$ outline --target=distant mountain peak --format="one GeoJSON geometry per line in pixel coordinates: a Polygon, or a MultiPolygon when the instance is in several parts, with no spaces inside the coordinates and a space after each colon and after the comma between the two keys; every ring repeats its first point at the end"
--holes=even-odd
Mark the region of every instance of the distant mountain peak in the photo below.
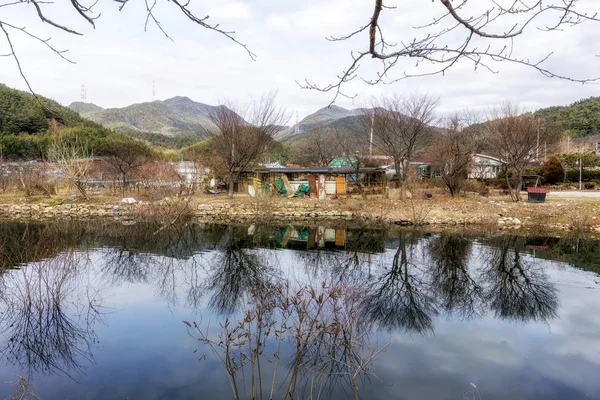
{"type": "Polygon", "coordinates": [[[71,103],[68,107],[69,108],[74,111],[82,115],[90,113],[104,110],[103,108],[93,103],[89,103],[80,101],[76,101],[71,103]]]}

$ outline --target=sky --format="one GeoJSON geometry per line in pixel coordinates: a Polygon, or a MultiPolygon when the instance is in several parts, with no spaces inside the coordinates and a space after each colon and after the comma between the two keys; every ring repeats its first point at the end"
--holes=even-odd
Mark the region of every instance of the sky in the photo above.
{"type": "MultiPolygon", "coordinates": [[[[256,54],[256,61],[252,60],[243,48],[217,33],[202,28],[186,18],[172,2],[157,0],[155,15],[172,40],[168,39],[151,21],[144,30],[146,16],[144,0],[131,1],[119,12],[118,4],[108,0],[100,0],[94,10],[101,15],[94,28],[82,19],[66,0],[41,5],[46,16],[83,34],[79,36],[66,33],[41,22],[31,3],[0,8],[0,20],[21,27],[43,38],[52,38],[49,43],[59,49],[69,49],[65,55],[75,63],[66,62],[39,42],[21,32],[8,30],[25,74],[35,92],[67,105],[81,99],[81,85],[86,86],[86,101],[108,108],[184,95],[198,102],[213,104],[256,98],[267,91],[277,91],[277,101],[289,111],[290,123],[294,123],[296,113],[302,118],[333,101],[333,94],[303,89],[297,84],[306,80],[319,85],[331,83],[351,62],[350,52],[365,50],[368,38],[366,32],[342,43],[329,41],[325,37],[349,34],[368,22],[373,10],[373,0],[246,0],[191,0],[190,9],[199,16],[208,16],[223,29],[235,31],[235,36],[256,54]]],[[[439,113],[446,114],[466,109],[477,111],[487,110],[506,101],[519,103],[523,109],[532,111],[542,107],[568,104],[583,98],[600,95],[600,85],[577,83],[545,77],[531,68],[507,63],[491,63],[497,74],[461,61],[443,75],[406,79],[393,84],[370,86],[359,78],[373,78],[378,65],[374,60],[366,59],[361,63],[360,76],[345,86],[344,92],[356,96],[354,100],[339,97],[334,104],[350,109],[368,105],[374,96],[421,92],[440,97],[439,113]]],[[[600,43],[596,36],[600,23],[589,22],[557,32],[545,32],[535,28],[547,26],[552,20],[541,20],[513,42],[515,55],[535,60],[554,52],[545,65],[557,73],[576,78],[600,77],[600,43]]],[[[444,13],[440,2],[419,0],[391,0],[384,3],[398,7],[383,11],[381,20],[384,33],[389,42],[407,42],[422,33],[412,27],[430,22],[444,13]]],[[[0,57],[0,82],[18,89],[27,89],[11,57],[0,57]]],[[[393,72],[396,77],[409,73],[426,72],[430,67],[411,59],[400,62],[393,72]]],[[[588,12],[600,11],[596,0],[580,0],[579,7],[588,12]]],[[[451,44],[464,38],[465,30],[456,30],[447,38],[451,44]]],[[[9,52],[5,37],[0,34],[0,56],[9,52]]],[[[482,7],[492,0],[482,0],[472,4],[482,7]]],[[[13,2],[9,0],[0,0],[0,5],[13,2]]],[[[464,10],[465,14],[478,10],[464,10]]]]}

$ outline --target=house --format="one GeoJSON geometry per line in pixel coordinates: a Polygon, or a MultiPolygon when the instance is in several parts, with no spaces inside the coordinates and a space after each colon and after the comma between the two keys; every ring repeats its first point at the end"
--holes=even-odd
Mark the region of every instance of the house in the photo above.
{"type": "Polygon", "coordinates": [[[339,167],[322,167],[292,168],[288,167],[280,168],[268,168],[264,167],[248,169],[243,171],[240,176],[239,182],[234,185],[234,191],[245,193],[250,185],[255,186],[255,182],[260,183],[263,191],[273,189],[267,189],[284,176],[289,186],[287,193],[294,193],[299,190],[302,185],[310,185],[310,180],[322,176],[324,180],[324,191],[326,195],[340,194],[344,194],[359,182],[364,188],[368,188],[372,190],[383,190],[386,181],[384,168],[371,167],[350,168],[341,166],[339,167]]]}
{"type": "Polygon", "coordinates": [[[498,158],[487,155],[481,154],[475,154],[469,167],[468,176],[469,179],[495,179],[502,168],[504,164],[504,162],[498,158]]]}

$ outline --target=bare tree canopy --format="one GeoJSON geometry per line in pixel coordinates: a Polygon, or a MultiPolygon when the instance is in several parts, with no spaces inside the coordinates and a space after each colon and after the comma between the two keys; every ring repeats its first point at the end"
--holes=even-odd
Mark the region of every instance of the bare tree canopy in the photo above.
{"type": "Polygon", "coordinates": [[[436,110],[439,102],[437,98],[422,94],[412,94],[403,96],[397,95],[381,98],[372,102],[372,108],[363,114],[362,119],[366,132],[367,127],[371,127],[372,133],[372,139],[363,133],[362,137],[370,141],[369,146],[375,148],[381,153],[392,158],[401,188],[402,199],[406,198],[406,191],[407,169],[416,149],[423,143],[432,126],[436,119],[436,110]]]}
{"type": "Polygon", "coordinates": [[[455,196],[461,189],[463,181],[467,178],[470,165],[472,164],[473,157],[479,150],[481,144],[477,137],[476,130],[467,128],[473,123],[473,117],[467,112],[457,113],[445,119],[444,124],[443,132],[439,139],[431,146],[428,153],[432,166],[438,170],[444,183],[452,196],[455,196]]]}
{"type": "MultiPolygon", "coordinates": [[[[173,40],[161,24],[159,15],[155,9],[159,3],[164,3],[179,10],[186,18],[203,28],[213,31],[227,38],[243,48],[253,61],[257,57],[248,47],[234,36],[235,32],[221,28],[219,24],[210,22],[208,15],[201,17],[191,10],[189,0],[144,0],[146,16],[144,27],[145,32],[148,28],[149,23],[155,25],[168,39],[173,40]]],[[[17,65],[20,74],[31,91],[33,91],[23,71],[11,34],[20,34],[44,45],[50,50],[68,62],[74,62],[65,56],[67,51],[59,49],[51,43],[51,38],[45,38],[38,35],[34,32],[16,22],[3,20],[0,12],[0,30],[6,41],[9,52],[5,52],[0,46],[0,57],[12,57],[17,65]]],[[[62,16],[58,19],[50,16],[55,3],[42,0],[0,0],[0,10],[21,7],[24,14],[28,8],[35,12],[42,22],[64,32],[75,35],[83,34],[62,21],[68,17],[62,16]]],[[[69,0],[75,15],[95,28],[97,21],[101,18],[101,14],[95,11],[99,0],[69,0]]],[[[111,0],[120,12],[131,0],[111,0]]]]}
{"type": "Polygon", "coordinates": [[[281,129],[288,119],[284,110],[276,105],[276,93],[269,93],[246,105],[233,104],[217,107],[211,115],[211,119],[215,127],[209,133],[215,155],[227,172],[228,195],[233,196],[234,184],[238,179],[242,171],[265,155],[273,139],[273,135],[281,129]]]}
{"type": "Polygon", "coordinates": [[[443,74],[460,62],[470,63],[474,69],[482,68],[496,74],[493,64],[503,62],[522,65],[536,70],[545,76],[583,83],[597,81],[600,77],[573,77],[559,73],[547,66],[546,62],[554,52],[550,49],[543,57],[533,59],[516,51],[516,41],[527,33],[559,31],[586,22],[600,22],[598,12],[580,0],[434,0],[427,2],[417,0],[411,2],[414,7],[427,7],[431,14],[430,22],[417,26],[410,26],[411,34],[407,37],[397,37],[397,32],[403,30],[393,21],[407,11],[408,5],[395,6],[381,0],[373,0],[373,13],[357,30],[338,37],[330,36],[329,41],[347,41],[356,37],[365,40],[360,49],[352,52],[350,65],[340,73],[333,82],[322,86],[306,81],[301,87],[335,93],[333,101],[339,96],[354,97],[342,91],[343,85],[358,77],[368,84],[393,83],[406,78],[443,74]],[[366,77],[359,68],[370,57],[381,64],[374,76],[366,77]],[[413,69],[403,70],[399,62],[407,59],[415,60],[418,71],[413,69]]]}
{"type": "Polygon", "coordinates": [[[515,201],[520,201],[520,194],[524,169],[527,165],[539,162],[539,152],[540,146],[550,145],[554,143],[559,136],[556,130],[549,126],[541,130],[541,122],[532,114],[523,114],[519,107],[513,104],[507,103],[500,108],[493,110],[488,122],[484,124],[490,150],[494,155],[501,159],[504,164],[506,174],[505,176],[511,197],[515,201]]]}

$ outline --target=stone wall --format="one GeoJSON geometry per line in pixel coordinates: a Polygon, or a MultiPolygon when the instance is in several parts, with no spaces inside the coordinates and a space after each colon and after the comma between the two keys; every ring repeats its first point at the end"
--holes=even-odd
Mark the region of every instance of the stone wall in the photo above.
{"type": "Polygon", "coordinates": [[[118,206],[108,205],[80,205],[66,204],[53,206],[36,204],[25,204],[21,205],[9,204],[0,204],[0,218],[9,219],[25,219],[40,220],[53,219],[63,217],[81,218],[102,217],[111,216],[118,210],[118,206]]]}

